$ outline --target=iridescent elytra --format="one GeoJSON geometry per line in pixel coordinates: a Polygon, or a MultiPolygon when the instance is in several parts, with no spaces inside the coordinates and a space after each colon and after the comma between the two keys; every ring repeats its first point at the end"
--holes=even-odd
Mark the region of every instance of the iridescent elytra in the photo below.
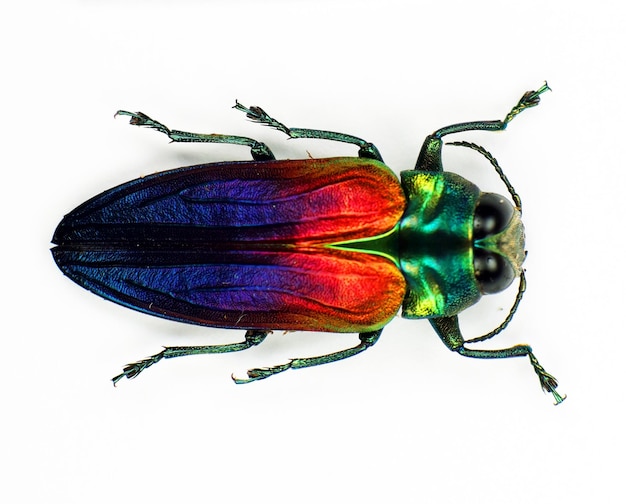
{"type": "Polygon", "coordinates": [[[173,169],[127,182],[92,198],[65,216],[54,233],[52,255],[63,273],[83,287],[107,299],[142,312],[177,321],[213,327],[246,330],[244,341],[231,344],[165,348],[155,356],[127,365],[113,381],[134,377],[163,358],[239,351],[261,343],[272,330],[359,333],[358,346],[318,357],[298,358],[276,366],[248,370],[246,379],[233,378],[237,384],[257,381],[284,371],[334,362],[362,352],[376,343],[384,327],[400,312],[408,319],[427,318],[447,348],[465,356],[486,359],[528,356],[544,390],[552,393],[558,405],[564,398],[556,391],[557,381],[538,362],[528,344],[490,351],[467,347],[497,335],[507,326],[518,306],[526,285],[522,263],[525,257],[520,199],[492,155],[480,146],[465,142],[451,142],[481,152],[498,172],[514,203],[500,195],[484,192],[463,177],[443,170],[441,154],[445,135],[473,130],[500,131],[519,113],[540,103],[539,95],[549,89],[546,83],[537,90],[526,92],[503,120],[465,122],[441,128],[425,138],[414,169],[401,172],[400,181],[384,163],[376,146],[359,138],[335,132],[287,127],[258,107],[233,106],[253,121],[275,128],[292,138],[328,139],[358,146],[358,157],[290,160],[276,160],[268,145],[246,137],[216,134],[199,134],[172,130],[144,114],[120,111],[133,125],[146,126],[166,134],[172,141],[236,144],[249,147],[254,161],[212,163],[173,169]],[[457,315],[485,295],[505,290],[518,277],[518,293],[509,314],[500,325],[483,337],[463,339],[457,315]]]}

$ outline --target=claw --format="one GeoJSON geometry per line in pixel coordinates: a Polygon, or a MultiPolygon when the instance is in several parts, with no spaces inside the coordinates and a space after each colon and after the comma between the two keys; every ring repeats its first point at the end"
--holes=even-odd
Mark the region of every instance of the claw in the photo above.
{"type": "Polygon", "coordinates": [[[236,384],[244,384],[265,379],[271,376],[282,372],[287,370],[291,368],[293,362],[290,362],[285,364],[262,368],[256,368],[248,370],[247,373],[248,378],[236,378],[233,373],[231,377],[236,384]]]}

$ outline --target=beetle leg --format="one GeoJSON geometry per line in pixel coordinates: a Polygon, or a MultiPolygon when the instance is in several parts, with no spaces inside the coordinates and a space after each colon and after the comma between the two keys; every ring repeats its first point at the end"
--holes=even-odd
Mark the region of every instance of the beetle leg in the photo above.
{"type": "Polygon", "coordinates": [[[497,350],[479,350],[469,349],[465,347],[466,342],[463,337],[460,330],[457,316],[430,319],[431,324],[444,343],[449,349],[467,357],[487,359],[521,357],[528,356],[535,372],[539,379],[542,388],[553,395],[556,405],[560,404],[566,397],[559,394],[556,390],[558,384],[557,380],[542,367],[534,355],[530,346],[526,345],[517,345],[509,348],[497,350]]]}
{"type": "Polygon", "coordinates": [[[247,371],[247,378],[243,379],[232,377],[236,384],[242,384],[261,380],[290,369],[299,369],[335,362],[355,355],[362,352],[376,343],[382,333],[382,329],[375,331],[359,334],[360,343],[357,346],[340,351],[325,355],[316,357],[293,359],[287,363],[266,368],[256,368],[247,371]]]}
{"type": "Polygon", "coordinates": [[[518,114],[527,109],[538,105],[540,101],[540,95],[550,89],[546,81],[538,90],[526,92],[514,107],[509,111],[504,120],[486,121],[478,121],[455,124],[442,128],[427,136],[422,146],[415,168],[415,170],[422,171],[433,171],[438,172],[443,171],[441,159],[441,152],[443,144],[442,138],[447,135],[467,131],[477,130],[486,131],[503,131],[507,126],[518,114]]]}
{"type": "Polygon", "coordinates": [[[247,118],[255,122],[269,126],[282,132],[292,138],[299,138],[322,139],[348,143],[359,146],[358,157],[373,159],[383,162],[382,158],[376,146],[360,138],[350,135],[334,132],[321,130],[297,128],[290,128],[281,123],[270,116],[260,107],[253,106],[248,108],[236,101],[234,108],[245,113],[247,118]]]}
{"type": "Polygon", "coordinates": [[[120,380],[125,377],[129,379],[134,378],[147,368],[163,359],[192,355],[223,353],[227,353],[241,351],[260,344],[271,331],[259,330],[248,330],[245,335],[245,341],[238,343],[218,345],[179,347],[166,347],[160,352],[146,359],[128,365],[124,368],[123,372],[112,379],[114,386],[120,380]]]}
{"type": "Polygon", "coordinates": [[[125,115],[131,117],[130,124],[140,126],[145,126],[156,130],[168,136],[174,142],[186,142],[217,143],[239,145],[247,146],[251,149],[251,153],[254,160],[261,161],[274,160],[275,156],[266,144],[247,137],[236,136],[217,134],[201,134],[186,132],[178,130],[171,130],[161,123],[152,119],[146,115],[140,112],[136,113],[120,110],[115,115],[125,115]]]}

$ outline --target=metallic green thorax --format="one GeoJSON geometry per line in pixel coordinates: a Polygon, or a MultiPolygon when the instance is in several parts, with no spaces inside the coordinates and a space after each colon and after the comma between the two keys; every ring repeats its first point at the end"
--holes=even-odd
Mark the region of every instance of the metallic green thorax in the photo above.
{"type": "Polygon", "coordinates": [[[407,209],[400,223],[399,235],[400,247],[400,266],[407,280],[408,291],[403,304],[403,318],[419,318],[454,315],[478,301],[481,295],[474,273],[472,236],[474,210],[481,191],[476,186],[458,175],[448,172],[430,172],[406,171],[401,173],[402,184],[408,200],[407,209]]]}

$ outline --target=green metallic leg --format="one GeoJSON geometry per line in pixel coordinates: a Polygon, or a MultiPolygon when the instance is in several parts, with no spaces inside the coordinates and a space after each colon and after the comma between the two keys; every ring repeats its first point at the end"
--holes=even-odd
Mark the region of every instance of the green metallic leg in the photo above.
{"type": "Polygon", "coordinates": [[[556,390],[558,384],[557,380],[542,367],[534,355],[530,346],[526,345],[517,345],[509,348],[498,350],[473,350],[465,347],[466,341],[464,340],[459,327],[457,316],[430,319],[431,324],[444,343],[450,350],[455,351],[464,356],[469,357],[486,359],[520,357],[528,356],[535,372],[539,379],[542,388],[553,395],[556,405],[560,404],[566,397],[559,394],[556,390]]]}
{"type": "Polygon", "coordinates": [[[130,124],[140,126],[145,126],[156,130],[168,136],[174,142],[192,142],[229,144],[246,146],[250,148],[253,159],[259,161],[275,160],[275,157],[267,145],[250,138],[237,136],[214,134],[200,134],[187,132],[176,130],[171,130],[161,123],[157,122],[141,112],[132,113],[127,111],[119,110],[116,115],[125,115],[131,117],[130,124]]]}
{"type": "Polygon", "coordinates": [[[165,347],[161,352],[141,361],[127,365],[121,374],[116,376],[112,379],[114,386],[120,380],[125,377],[129,379],[134,378],[147,368],[165,358],[166,359],[191,355],[210,354],[227,353],[241,351],[260,344],[271,331],[253,330],[248,330],[245,335],[245,341],[240,343],[218,345],[200,346],[178,347],[165,347]]]}
{"type": "Polygon", "coordinates": [[[294,359],[287,363],[266,368],[257,368],[246,371],[248,378],[242,379],[232,377],[236,384],[242,384],[261,380],[290,369],[300,369],[325,364],[342,360],[360,353],[375,344],[378,340],[382,332],[382,329],[376,331],[359,334],[360,343],[355,347],[318,357],[294,359]]]}
{"type": "Polygon", "coordinates": [[[377,148],[371,143],[354,136],[340,133],[320,130],[296,128],[289,128],[268,115],[264,110],[259,107],[253,106],[248,108],[236,101],[234,108],[245,113],[247,118],[255,122],[269,126],[282,132],[292,138],[299,138],[322,139],[342,142],[352,144],[359,147],[358,156],[362,158],[374,159],[382,162],[382,158],[377,148]]]}
{"type": "Polygon", "coordinates": [[[441,156],[441,152],[443,144],[443,137],[450,134],[473,130],[490,131],[503,131],[507,126],[518,114],[527,109],[538,105],[540,101],[540,95],[550,89],[546,81],[538,90],[526,92],[515,106],[511,110],[503,120],[466,122],[448,126],[440,129],[436,131],[425,139],[416,163],[415,170],[422,171],[432,171],[434,172],[443,171],[441,156]]]}

